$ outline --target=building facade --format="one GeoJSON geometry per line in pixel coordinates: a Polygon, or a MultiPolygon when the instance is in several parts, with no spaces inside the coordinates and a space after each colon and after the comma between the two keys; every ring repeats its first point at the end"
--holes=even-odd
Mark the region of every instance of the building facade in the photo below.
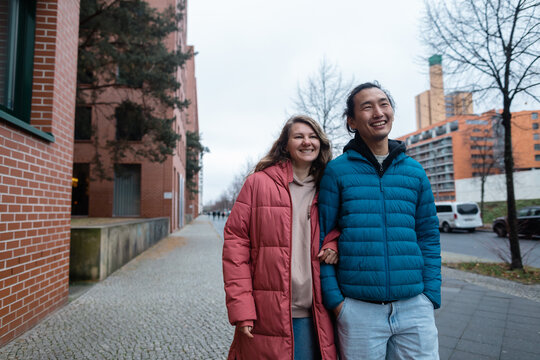
{"type": "MultiPolygon", "coordinates": [[[[186,131],[198,132],[198,120],[194,61],[193,56],[183,67],[178,69],[176,76],[181,85],[175,96],[182,101],[186,99],[190,101],[189,107],[181,111],[172,107],[166,110],[165,118],[175,118],[171,126],[180,137],[173,154],[161,163],[155,162],[129,154],[120,160],[114,160],[104,146],[108,140],[113,140],[118,133],[117,123],[110,121],[115,115],[115,109],[109,106],[94,105],[85,113],[81,108],[80,115],[89,117],[89,122],[96,133],[84,139],[78,138],[76,129],[74,161],[73,206],[73,215],[96,217],[169,217],[171,231],[179,229],[198,214],[198,194],[189,193],[186,188],[186,131]],[[108,177],[100,178],[94,162],[96,155],[100,157],[100,161],[104,168],[114,169],[108,177]],[[96,151],[96,142],[101,143],[96,151]]],[[[166,39],[166,46],[171,50],[194,51],[193,46],[186,46],[186,18],[185,13],[176,33],[166,39]]],[[[150,5],[160,11],[171,5],[175,6],[177,2],[173,0],[162,1],[148,0],[150,5]]],[[[119,96],[117,88],[100,93],[101,98],[109,100],[119,96]]],[[[140,139],[133,139],[129,145],[134,149],[141,148],[145,145],[140,139]]]]}
{"type": "MultiPolygon", "coordinates": [[[[406,143],[408,149],[407,153],[418,161],[424,168],[430,181],[435,199],[439,201],[463,199],[456,191],[456,182],[465,179],[478,178],[502,173],[504,168],[503,161],[504,148],[500,112],[492,110],[479,115],[458,115],[398,138],[406,143]]],[[[514,160],[516,171],[526,171],[540,168],[540,135],[538,115],[539,111],[522,111],[512,113],[512,141],[514,160]]],[[[462,185],[460,190],[465,191],[462,185]]]]}
{"type": "Polygon", "coordinates": [[[7,0],[0,5],[0,213],[0,345],[4,344],[33,326],[41,319],[68,300],[71,184],[77,55],[79,10],[79,0],[47,0],[25,1],[7,0]]]}
{"type": "Polygon", "coordinates": [[[442,121],[449,117],[460,115],[473,114],[472,92],[453,92],[445,95],[443,78],[442,57],[439,55],[434,55],[429,58],[429,71],[430,89],[423,92],[415,97],[416,119],[417,129],[422,129],[442,121]]]}

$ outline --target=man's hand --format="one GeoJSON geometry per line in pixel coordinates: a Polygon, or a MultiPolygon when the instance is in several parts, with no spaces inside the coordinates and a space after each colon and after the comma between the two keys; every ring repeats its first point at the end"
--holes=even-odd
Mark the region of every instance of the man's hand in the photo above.
{"type": "Polygon", "coordinates": [[[325,250],[321,250],[317,256],[321,262],[325,262],[327,264],[337,264],[339,259],[337,254],[334,250],[330,249],[323,249],[325,250]]]}
{"type": "Polygon", "coordinates": [[[343,300],[337,307],[332,310],[335,316],[337,317],[340,313],[342,309],[344,302],[343,300]]]}
{"type": "Polygon", "coordinates": [[[237,326],[236,329],[238,331],[242,334],[248,337],[249,338],[254,338],[254,337],[251,332],[252,328],[251,326],[237,326]]]}

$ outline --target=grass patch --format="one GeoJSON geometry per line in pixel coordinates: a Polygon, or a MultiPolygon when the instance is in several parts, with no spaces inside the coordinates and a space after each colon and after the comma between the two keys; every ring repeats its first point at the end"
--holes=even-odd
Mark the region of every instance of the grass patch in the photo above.
{"type": "Polygon", "coordinates": [[[514,281],[529,285],[540,284],[540,269],[538,268],[528,266],[524,266],[524,270],[510,270],[509,265],[505,263],[494,263],[472,262],[462,262],[460,263],[443,263],[444,266],[451,268],[475,273],[488,276],[514,281]]]}
{"type": "MultiPolygon", "coordinates": [[[[506,201],[500,201],[496,202],[484,202],[483,222],[486,224],[491,224],[496,217],[506,216],[507,212],[507,205],[506,201]]],[[[525,200],[516,200],[516,206],[517,210],[527,206],[540,205],[540,199],[527,199],[525,200]]],[[[479,207],[481,202],[478,202],[479,207]]]]}

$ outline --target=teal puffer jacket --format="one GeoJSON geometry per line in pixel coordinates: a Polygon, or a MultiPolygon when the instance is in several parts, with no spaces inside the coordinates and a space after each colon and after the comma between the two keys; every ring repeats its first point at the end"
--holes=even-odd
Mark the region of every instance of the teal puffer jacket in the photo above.
{"type": "Polygon", "coordinates": [[[440,307],[441,267],[440,238],[433,194],[425,172],[419,163],[405,154],[405,146],[400,142],[389,140],[390,154],[381,167],[358,136],[345,149],[345,153],[329,163],[320,186],[319,205],[321,243],[327,233],[336,227],[342,232],[338,242],[339,262],[337,266],[321,264],[321,276],[324,305],[331,310],[347,297],[363,300],[386,301],[405,299],[424,293],[436,308],[440,307]],[[357,145],[350,146],[355,140],[357,145]]]}

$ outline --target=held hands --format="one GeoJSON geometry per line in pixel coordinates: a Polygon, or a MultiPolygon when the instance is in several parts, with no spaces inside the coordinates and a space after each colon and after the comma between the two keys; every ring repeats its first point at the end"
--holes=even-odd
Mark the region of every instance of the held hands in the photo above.
{"type": "Polygon", "coordinates": [[[242,334],[248,337],[248,338],[252,338],[255,337],[251,334],[252,326],[236,326],[236,330],[240,332],[242,334]]]}
{"type": "Polygon", "coordinates": [[[325,262],[327,264],[337,264],[338,262],[338,255],[334,250],[330,249],[326,248],[328,249],[321,250],[317,256],[321,262],[325,262]]]}

